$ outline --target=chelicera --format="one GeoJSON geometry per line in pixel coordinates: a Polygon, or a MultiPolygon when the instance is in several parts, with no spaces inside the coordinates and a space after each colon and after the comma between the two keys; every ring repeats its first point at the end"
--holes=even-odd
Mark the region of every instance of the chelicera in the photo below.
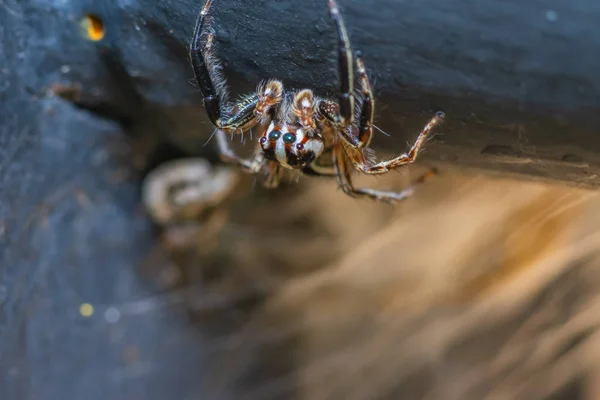
{"type": "Polygon", "coordinates": [[[373,119],[375,106],[372,90],[363,59],[359,50],[353,55],[345,25],[335,0],[328,0],[329,13],[336,26],[338,38],[339,92],[337,101],[316,96],[311,89],[295,90],[285,90],[282,81],[273,78],[259,84],[255,92],[241,97],[238,102],[230,102],[219,63],[213,52],[215,36],[207,17],[213,0],[207,0],[198,16],[190,51],[190,56],[197,83],[203,96],[205,109],[211,122],[216,128],[216,136],[221,156],[224,161],[238,166],[248,173],[266,175],[264,186],[272,188],[278,186],[284,169],[300,171],[305,174],[336,176],[340,187],[346,194],[391,202],[404,199],[413,193],[412,187],[398,193],[365,188],[356,188],[352,182],[352,172],[356,170],[369,175],[383,174],[414,162],[434,127],[443,121],[445,115],[440,111],[429,121],[407,153],[386,161],[376,161],[369,146],[374,133],[373,119]],[[246,159],[239,156],[230,147],[227,137],[253,130],[260,132],[252,158],[246,159]],[[360,90],[355,90],[354,62],[360,90]]]}

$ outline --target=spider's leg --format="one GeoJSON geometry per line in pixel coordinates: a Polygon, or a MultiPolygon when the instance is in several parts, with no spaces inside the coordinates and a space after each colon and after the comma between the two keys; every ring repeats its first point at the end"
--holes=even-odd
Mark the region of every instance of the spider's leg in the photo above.
{"type": "MultiPolygon", "coordinates": [[[[428,137],[435,126],[440,124],[444,119],[444,112],[438,112],[423,129],[415,142],[408,152],[401,155],[390,160],[382,161],[376,163],[366,162],[365,161],[364,157],[350,157],[353,163],[357,169],[366,174],[374,175],[386,173],[394,169],[410,164],[414,162],[428,137]]],[[[352,152],[352,148],[348,150],[352,152]]]]}
{"type": "Polygon", "coordinates": [[[204,5],[198,16],[190,49],[190,56],[196,80],[201,92],[203,96],[205,108],[212,123],[217,127],[221,127],[221,123],[222,103],[225,99],[224,86],[224,81],[214,66],[215,62],[210,52],[212,45],[213,37],[209,32],[210,29],[205,20],[213,0],[206,0],[204,5]],[[202,45],[202,37],[208,35],[206,46],[202,45]]]}
{"type": "Polygon", "coordinates": [[[232,107],[232,115],[225,121],[221,123],[221,129],[231,134],[235,135],[236,132],[243,132],[252,128],[259,122],[254,112],[257,105],[260,99],[258,94],[254,93],[244,97],[232,107]]]}
{"type": "Polygon", "coordinates": [[[354,133],[356,129],[353,124],[345,128],[341,127],[338,123],[339,118],[339,112],[340,106],[335,102],[327,100],[321,100],[318,105],[318,110],[319,114],[333,124],[337,133],[342,137],[347,144],[357,149],[358,149],[358,136],[354,133]]]}
{"type": "Polygon", "coordinates": [[[269,189],[273,189],[279,186],[281,178],[282,172],[281,165],[276,162],[269,162],[266,168],[266,178],[263,183],[264,187],[269,189]]]}
{"type": "Polygon", "coordinates": [[[356,148],[358,149],[368,147],[371,141],[373,134],[374,104],[374,100],[372,90],[362,57],[360,52],[358,50],[355,55],[359,79],[361,84],[362,96],[362,105],[361,109],[356,148]]]}
{"type": "MultiPolygon", "coordinates": [[[[361,90],[362,98],[360,103],[359,124],[358,129],[353,125],[338,128],[338,132],[348,145],[357,150],[368,147],[371,141],[373,134],[374,100],[371,87],[361,54],[358,50],[355,55],[359,80],[361,84],[361,90]]],[[[335,117],[338,109],[334,103],[326,101],[321,101],[319,111],[330,121],[335,122],[335,117]]]]}
{"type": "Polygon", "coordinates": [[[221,157],[223,161],[241,168],[245,173],[256,174],[266,165],[266,162],[261,151],[255,151],[255,156],[251,159],[245,159],[238,156],[231,148],[225,132],[217,128],[216,137],[221,157]]]}
{"type": "Polygon", "coordinates": [[[234,106],[231,113],[224,106],[227,100],[226,82],[219,69],[219,63],[212,51],[215,37],[206,19],[213,0],[207,0],[198,16],[190,49],[190,57],[196,81],[203,96],[204,105],[210,120],[216,127],[234,135],[238,131],[243,131],[253,127],[257,123],[254,111],[259,99],[256,94],[247,96],[234,106]],[[207,38],[203,44],[203,37],[207,38]],[[225,114],[231,114],[227,118],[225,114]]]}
{"type": "Polygon", "coordinates": [[[393,203],[404,200],[410,197],[414,194],[415,186],[424,182],[426,178],[435,173],[435,170],[431,170],[422,176],[412,185],[405,189],[398,192],[385,191],[367,188],[357,188],[353,185],[351,173],[352,171],[352,164],[348,158],[341,144],[337,143],[334,148],[333,159],[337,175],[338,184],[345,193],[352,197],[366,197],[375,200],[384,202],[393,203]]]}
{"type": "Polygon", "coordinates": [[[354,116],[354,82],[352,57],[352,53],[348,36],[344,22],[335,0],[328,0],[330,15],[336,24],[338,35],[338,57],[340,81],[339,106],[339,114],[336,115],[337,123],[342,129],[352,125],[354,116]]]}

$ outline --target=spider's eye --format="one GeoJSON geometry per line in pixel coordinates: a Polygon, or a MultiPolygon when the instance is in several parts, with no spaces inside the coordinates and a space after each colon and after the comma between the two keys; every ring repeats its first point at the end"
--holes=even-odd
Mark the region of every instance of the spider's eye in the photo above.
{"type": "Polygon", "coordinates": [[[291,144],[293,144],[296,140],[296,136],[292,133],[286,133],[285,135],[284,133],[283,139],[284,143],[291,144]]]}
{"type": "Polygon", "coordinates": [[[277,130],[275,130],[269,133],[269,140],[272,141],[277,141],[281,135],[281,132],[277,130]]]}

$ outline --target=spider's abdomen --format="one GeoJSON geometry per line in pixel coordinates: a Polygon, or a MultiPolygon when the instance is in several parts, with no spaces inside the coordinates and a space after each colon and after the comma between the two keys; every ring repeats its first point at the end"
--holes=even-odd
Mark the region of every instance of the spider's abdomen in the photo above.
{"type": "Polygon", "coordinates": [[[276,122],[272,122],[266,131],[259,140],[265,158],[271,161],[276,161],[284,167],[291,169],[299,169],[309,164],[321,155],[324,149],[324,144],[321,138],[317,137],[310,137],[300,128],[276,122]]]}

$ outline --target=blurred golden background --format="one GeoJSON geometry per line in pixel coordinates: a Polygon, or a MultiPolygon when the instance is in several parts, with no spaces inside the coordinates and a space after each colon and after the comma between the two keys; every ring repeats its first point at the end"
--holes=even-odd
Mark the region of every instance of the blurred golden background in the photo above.
{"type": "MultiPolygon", "coordinates": [[[[600,399],[600,324],[599,267],[600,222],[598,194],[586,190],[521,181],[487,178],[461,172],[443,172],[417,187],[415,196],[396,206],[350,198],[337,189],[335,180],[302,178],[277,190],[264,190],[248,176],[237,176],[236,195],[203,213],[194,234],[181,241],[181,228],[168,228],[162,236],[179,271],[178,288],[201,281],[202,287],[193,286],[189,300],[190,310],[201,326],[224,326],[212,335],[215,347],[206,398],[225,398],[232,391],[244,399],[286,398],[318,400],[335,399],[600,399]],[[219,306],[206,306],[217,297],[219,306]]],[[[377,178],[357,177],[358,185],[399,190],[425,170],[422,166],[377,178]]]]}

